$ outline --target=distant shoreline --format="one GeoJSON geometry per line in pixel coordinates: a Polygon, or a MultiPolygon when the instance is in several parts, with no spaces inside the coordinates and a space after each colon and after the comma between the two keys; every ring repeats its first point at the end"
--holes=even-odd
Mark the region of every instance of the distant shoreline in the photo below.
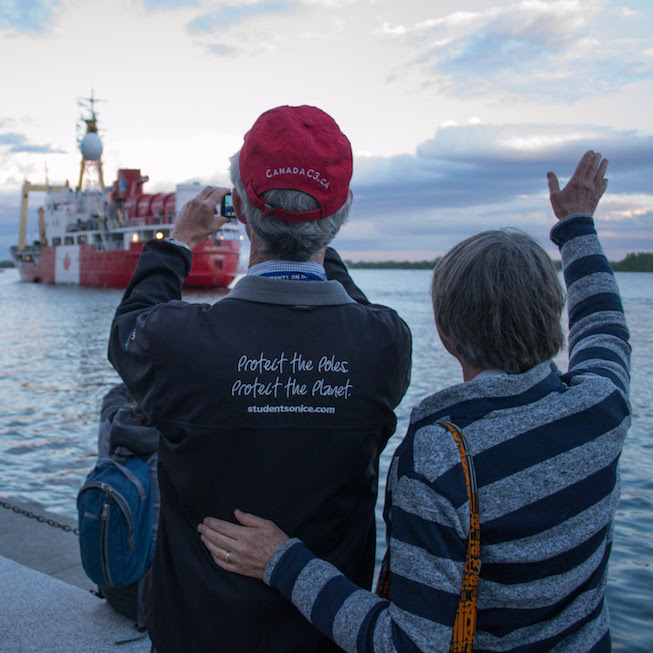
{"type": "MultiPolygon", "coordinates": [[[[421,261],[376,261],[372,262],[364,261],[354,261],[346,260],[345,262],[348,268],[353,269],[427,269],[432,270],[440,259],[438,258],[429,261],[425,260],[421,261]]],[[[613,271],[628,272],[653,272],[653,253],[629,253],[623,260],[615,262],[609,261],[613,271]]],[[[561,269],[561,261],[553,260],[557,267],[561,269]]]]}
{"type": "MultiPolygon", "coordinates": [[[[432,270],[438,262],[439,258],[433,260],[411,261],[354,261],[346,260],[345,263],[351,269],[427,269],[432,270]]],[[[613,271],[628,272],[653,272],[653,253],[629,253],[623,260],[615,262],[610,262],[613,271]]],[[[15,268],[14,262],[10,260],[0,261],[0,268],[15,268]]],[[[554,260],[555,266],[561,267],[560,261],[554,260]]]]}

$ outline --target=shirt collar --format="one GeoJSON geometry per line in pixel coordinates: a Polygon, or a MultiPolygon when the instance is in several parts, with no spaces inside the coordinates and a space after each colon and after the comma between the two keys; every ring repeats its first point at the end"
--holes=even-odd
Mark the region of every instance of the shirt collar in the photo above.
{"type": "Polygon", "coordinates": [[[326,281],[327,277],[323,266],[314,262],[304,262],[281,260],[270,260],[250,267],[247,272],[247,276],[259,276],[297,280],[303,280],[326,281]]]}
{"type": "Polygon", "coordinates": [[[490,378],[496,376],[507,374],[504,370],[493,368],[483,370],[472,379],[472,381],[479,380],[485,378],[490,378]]]}

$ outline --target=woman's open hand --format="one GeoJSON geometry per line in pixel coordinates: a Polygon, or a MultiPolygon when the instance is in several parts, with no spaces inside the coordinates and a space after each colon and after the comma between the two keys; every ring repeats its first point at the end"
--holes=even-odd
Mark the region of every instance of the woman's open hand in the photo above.
{"type": "Polygon", "coordinates": [[[608,181],[604,176],[608,165],[608,159],[602,159],[602,155],[591,150],[583,155],[574,173],[565,187],[561,191],[556,175],[552,172],[547,173],[551,205],[558,220],[576,213],[584,213],[593,215],[598,203],[607,187],[608,181]]]}

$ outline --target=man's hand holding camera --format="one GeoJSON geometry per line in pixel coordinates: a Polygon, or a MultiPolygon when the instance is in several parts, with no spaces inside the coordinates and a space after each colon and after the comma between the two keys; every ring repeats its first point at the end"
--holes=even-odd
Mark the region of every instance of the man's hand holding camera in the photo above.
{"type": "Polygon", "coordinates": [[[192,200],[184,205],[175,223],[171,237],[186,244],[191,250],[198,244],[216,233],[218,229],[228,222],[229,218],[217,214],[217,208],[223,197],[231,192],[229,188],[207,186],[192,200]]]}

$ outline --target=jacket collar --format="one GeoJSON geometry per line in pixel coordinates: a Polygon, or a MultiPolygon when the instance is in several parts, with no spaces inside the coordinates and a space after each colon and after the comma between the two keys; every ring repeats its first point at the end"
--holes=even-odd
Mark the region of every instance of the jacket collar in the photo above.
{"type": "Polygon", "coordinates": [[[303,281],[287,280],[254,276],[245,276],[238,281],[227,297],[231,299],[278,305],[303,306],[317,306],[340,305],[356,303],[347,293],[342,285],[337,281],[329,281],[317,283],[307,283],[303,281]]]}

